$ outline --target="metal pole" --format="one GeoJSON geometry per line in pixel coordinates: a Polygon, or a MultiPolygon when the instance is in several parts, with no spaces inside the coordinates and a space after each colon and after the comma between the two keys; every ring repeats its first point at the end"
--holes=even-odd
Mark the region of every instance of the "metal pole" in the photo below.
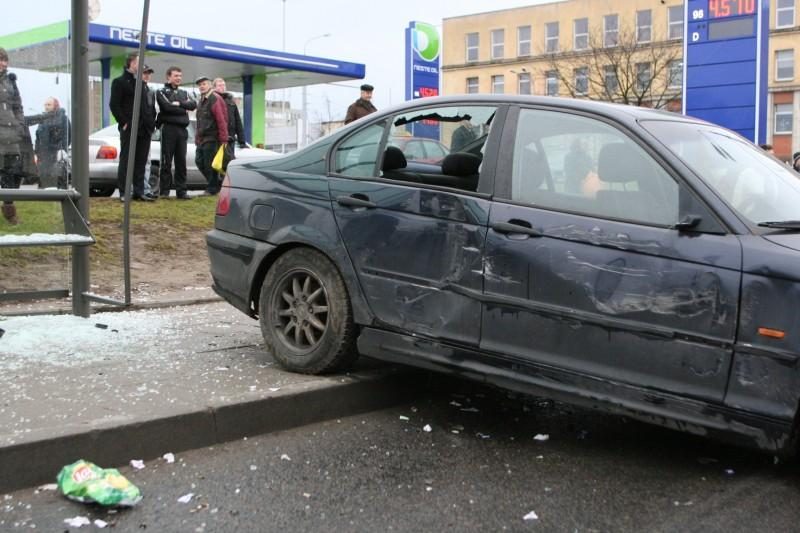
{"type": "MultiPolygon", "coordinates": [[[[89,162],[88,158],[89,116],[88,111],[89,103],[88,23],[88,2],[84,0],[71,0],[71,19],[72,23],[70,44],[72,69],[71,84],[72,149],[71,158],[73,186],[81,195],[77,203],[78,210],[83,219],[88,221],[89,211],[89,162]]],[[[88,292],[90,285],[90,267],[88,246],[72,246],[72,313],[85,318],[90,316],[90,302],[84,295],[88,292]]]]}
{"type": "Polygon", "coordinates": [[[125,201],[123,227],[123,261],[124,275],[125,305],[131,305],[130,241],[130,206],[133,175],[142,101],[143,96],[142,85],[142,77],[144,65],[144,57],[147,41],[147,30],[150,0],[144,0],[141,31],[140,30],[139,58],[136,76],[136,89],[134,98],[132,123],[130,125],[130,136],[126,174],[124,200],[125,201]]]}

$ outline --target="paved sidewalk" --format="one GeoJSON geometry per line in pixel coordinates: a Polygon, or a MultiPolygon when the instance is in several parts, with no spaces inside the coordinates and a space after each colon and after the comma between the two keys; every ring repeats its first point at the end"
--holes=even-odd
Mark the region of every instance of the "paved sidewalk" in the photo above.
{"type": "Polygon", "coordinates": [[[408,395],[404,373],[362,358],[352,373],[325,377],[298,375],[280,370],[263,348],[259,324],[223,302],[161,309],[96,314],[88,319],[69,316],[0,317],[0,380],[0,492],[52,481],[61,466],[82,458],[107,467],[234,439],[390,406],[408,395]]]}

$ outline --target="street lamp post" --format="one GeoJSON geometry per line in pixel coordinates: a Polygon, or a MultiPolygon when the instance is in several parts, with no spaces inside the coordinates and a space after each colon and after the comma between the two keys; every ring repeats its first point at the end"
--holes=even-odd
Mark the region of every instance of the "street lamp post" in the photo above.
{"type": "MultiPolygon", "coordinates": [[[[298,148],[306,145],[308,140],[308,129],[307,124],[308,120],[307,105],[307,84],[304,84],[302,88],[302,134],[300,146],[298,148]]],[[[309,43],[318,39],[330,37],[331,33],[326,33],[309,38],[305,43],[303,49],[303,54],[305,57],[309,43]]]]}

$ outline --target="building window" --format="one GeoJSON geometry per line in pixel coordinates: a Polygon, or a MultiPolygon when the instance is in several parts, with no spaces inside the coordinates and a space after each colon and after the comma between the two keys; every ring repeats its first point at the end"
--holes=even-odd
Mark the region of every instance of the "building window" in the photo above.
{"type": "Polygon", "coordinates": [[[776,28],[782,28],[793,27],[795,24],[795,0],[777,0],[776,7],[776,28]]]}
{"type": "Polygon", "coordinates": [[[470,77],[466,79],[466,94],[475,94],[479,92],[479,77],[470,77]]]}
{"type": "Polygon", "coordinates": [[[576,95],[587,95],[589,91],[588,67],[581,67],[574,70],[574,75],[575,91],[576,95]]]}
{"type": "Polygon", "coordinates": [[[531,73],[518,73],[518,94],[523,95],[528,95],[532,94],[531,73]]]}
{"type": "Polygon", "coordinates": [[[545,94],[548,96],[558,96],[559,89],[558,84],[558,79],[556,71],[548,71],[546,74],[546,90],[545,94]]]}
{"type": "Polygon", "coordinates": [[[794,79],[794,49],[788,50],[780,50],[776,51],[776,81],[788,81],[794,79]]]}
{"type": "Polygon", "coordinates": [[[668,88],[682,88],[683,82],[683,60],[674,60],[670,61],[668,71],[668,88]]]}
{"type": "Polygon", "coordinates": [[[637,42],[643,43],[652,41],[652,13],[649,9],[647,10],[637,11],[636,15],[637,35],[637,42]]]}
{"type": "Polygon", "coordinates": [[[574,50],[579,51],[588,49],[589,45],[589,29],[588,18],[574,19],[574,50]]]}
{"type": "Polygon", "coordinates": [[[642,93],[646,91],[650,88],[651,80],[651,63],[637,63],[636,66],[637,77],[636,81],[638,93],[642,93]]]}
{"type": "Polygon", "coordinates": [[[495,60],[498,59],[502,59],[504,56],[504,29],[500,29],[496,30],[491,30],[491,59],[495,60]]]}
{"type": "Polygon", "coordinates": [[[774,129],[774,134],[791,134],[793,129],[793,104],[775,104],[774,121],[775,126],[774,129]]]}
{"type": "Polygon", "coordinates": [[[610,96],[614,96],[618,92],[619,86],[619,82],[615,65],[606,65],[604,68],[604,81],[606,93],[610,96]]]}
{"type": "Polygon", "coordinates": [[[521,26],[517,28],[518,46],[517,52],[518,56],[527,56],[531,55],[531,26],[521,26]]]}
{"type": "Polygon", "coordinates": [[[618,44],[619,24],[619,19],[617,14],[613,14],[604,16],[604,47],[613,47],[618,44]]]}
{"type": "Polygon", "coordinates": [[[545,53],[555,53],[559,51],[559,22],[551,22],[545,24],[545,53]]]}
{"type": "Polygon", "coordinates": [[[468,33],[466,36],[466,61],[471,62],[478,61],[479,57],[479,33],[468,33]]]}
{"type": "Polygon", "coordinates": [[[504,75],[495,75],[491,77],[492,93],[497,94],[504,94],[504,75]]]}
{"type": "Polygon", "coordinates": [[[684,34],[684,8],[682,4],[678,6],[672,6],[668,8],[668,39],[682,39],[684,34]]]}

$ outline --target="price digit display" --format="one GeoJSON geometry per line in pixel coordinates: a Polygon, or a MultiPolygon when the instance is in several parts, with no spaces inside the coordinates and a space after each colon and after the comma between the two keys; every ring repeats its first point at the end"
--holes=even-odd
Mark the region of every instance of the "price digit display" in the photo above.
{"type": "Polygon", "coordinates": [[[745,15],[751,15],[755,13],[756,9],[756,0],[709,0],[709,15],[711,19],[745,15]]]}

